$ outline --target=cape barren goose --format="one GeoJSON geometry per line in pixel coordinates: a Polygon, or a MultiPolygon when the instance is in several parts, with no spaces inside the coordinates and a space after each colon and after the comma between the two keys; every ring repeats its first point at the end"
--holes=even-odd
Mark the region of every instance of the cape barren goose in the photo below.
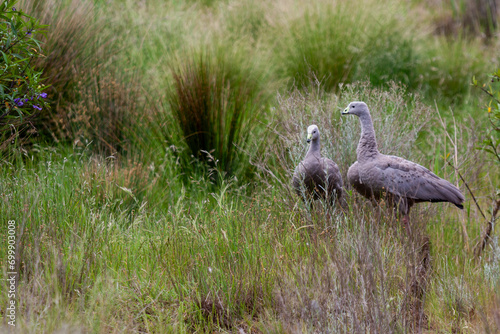
{"type": "Polygon", "coordinates": [[[439,177],[423,166],[396,156],[382,155],[378,150],[372,119],[367,105],[363,102],[351,102],[348,107],[343,110],[342,115],[355,115],[359,117],[361,124],[361,137],[357,149],[357,160],[349,169],[347,174],[348,182],[361,194],[367,198],[373,200],[385,199],[395,207],[400,217],[402,216],[405,224],[409,224],[408,217],[410,209],[415,203],[424,202],[450,202],[463,210],[464,197],[458,188],[449,182],[439,177]]]}
{"type": "Polygon", "coordinates": [[[320,133],[317,125],[310,125],[307,130],[307,142],[311,144],[305,157],[295,169],[292,184],[298,196],[304,199],[304,196],[309,199],[324,199],[333,204],[335,201],[339,202],[344,209],[346,206],[343,190],[343,185],[342,178],[336,163],[329,159],[321,156],[320,147],[320,133]]]}

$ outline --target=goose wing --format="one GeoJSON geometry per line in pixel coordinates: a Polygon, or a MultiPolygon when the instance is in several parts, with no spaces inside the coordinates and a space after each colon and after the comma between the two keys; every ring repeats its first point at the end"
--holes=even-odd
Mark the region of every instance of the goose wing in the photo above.
{"type": "Polygon", "coordinates": [[[391,156],[381,155],[366,167],[361,180],[365,182],[375,191],[386,191],[400,197],[412,199],[417,202],[429,201],[432,202],[450,202],[461,208],[464,198],[459,189],[449,182],[439,177],[423,166],[396,156],[391,156]]]}

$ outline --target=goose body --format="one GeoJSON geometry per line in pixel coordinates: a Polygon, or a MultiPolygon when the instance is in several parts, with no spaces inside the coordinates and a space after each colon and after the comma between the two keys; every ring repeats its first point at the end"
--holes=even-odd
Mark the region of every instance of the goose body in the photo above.
{"type": "Polygon", "coordinates": [[[337,164],[330,159],[321,156],[320,147],[320,135],[318,127],[315,125],[308,126],[308,137],[307,141],[311,143],[304,160],[301,161],[294,171],[292,183],[294,189],[299,197],[305,199],[307,198],[316,200],[321,199],[327,200],[332,204],[336,201],[346,201],[343,197],[343,184],[341,175],[337,164]]]}
{"type": "Polygon", "coordinates": [[[365,197],[374,200],[386,199],[397,208],[399,214],[407,218],[411,207],[416,203],[423,202],[448,202],[452,203],[461,209],[463,208],[464,197],[458,188],[446,180],[439,177],[423,166],[400,157],[381,154],[378,150],[372,120],[368,108],[364,102],[351,102],[342,114],[354,114],[360,118],[362,131],[357,150],[357,160],[349,169],[347,175],[348,181],[356,191],[365,197]]]}

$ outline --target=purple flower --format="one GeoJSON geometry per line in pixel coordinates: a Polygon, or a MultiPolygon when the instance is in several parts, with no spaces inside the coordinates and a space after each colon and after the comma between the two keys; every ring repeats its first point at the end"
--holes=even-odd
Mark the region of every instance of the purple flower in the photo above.
{"type": "Polygon", "coordinates": [[[15,98],[17,99],[14,99],[14,103],[18,106],[23,106],[24,102],[19,98],[15,98]]]}
{"type": "Polygon", "coordinates": [[[33,108],[38,110],[42,110],[42,108],[41,107],[37,105],[33,105],[33,108]]]}
{"type": "Polygon", "coordinates": [[[47,97],[47,93],[44,92],[40,94],[40,97],[45,98],[47,97]]]}

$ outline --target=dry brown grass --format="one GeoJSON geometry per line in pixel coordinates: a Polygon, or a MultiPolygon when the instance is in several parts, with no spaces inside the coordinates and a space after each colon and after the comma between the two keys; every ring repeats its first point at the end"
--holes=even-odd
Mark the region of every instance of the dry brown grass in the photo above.
{"type": "Polygon", "coordinates": [[[414,225],[421,227],[415,229],[413,237],[409,238],[407,234],[391,216],[379,217],[370,213],[372,209],[362,204],[353,203],[352,211],[348,219],[326,218],[323,214],[317,221],[313,218],[314,227],[309,233],[310,251],[296,262],[284,262],[283,271],[278,276],[274,298],[279,319],[285,324],[286,331],[291,333],[310,332],[330,332],[347,333],[416,331],[428,328],[424,307],[428,280],[432,279],[428,240],[422,227],[426,224],[421,220],[413,220],[414,225]]]}
{"type": "Polygon", "coordinates": [[[33,1],[25,0],[21,4],[27,12],[39,19],[42,24],[48,25],[46,37],[42,41],[46,55],[36,63],[35,67],[42,69],[47,83],[51,87],[47,91],[52,102],[52,111],[43,113],[36,124],[41,135],[59,141],[82,142],[86,144],[92,141],[94,150],[110,155],[126,149],[131,138],[134,138],[134,126],[141,122],[143,114],[140,106],[146,100],[141,97],[139,84],[124,71],[114,69],[112,60],[114,56],[116,36],[106,35],[104,20],[92,1],[69,1],[62,4],[55,0],[33,1]]]}
{"type": "Polygon", "coordinates": [[[114,72],[110,73],[97,67],[87,77],[87,82],[78,81],[78,100],[69,107],[66,114],[62,114],[60,120],[62,120],[61,128],[70,130],[68,135],[71,140],[86,144],[93,141],[93,146],[100,152],[107,154],[123,153],[128,148],[131,140],[136,139],[139,134],[134,133],[145,120],[146,115],[140,101],[138,84],[133,81],[128,83],[126,77],[114,72]]]}
{"type": "Polygon", "coordinates": [[[499,11],[499,7],[498,0],[454,0],[450,1],[434,0],[424,1],[435,14],[433,19],[436,33],[451,37],[465,35],[482,37],[489,42],[495,34],[498,27],[499,11]]]}
{"type": "MultiPolygon", "coordinates": [[[[45,57],[41,58],[34,64],[36,68],[42,69],[47,83],[51,87],[47,91],[52,102],[52,108],[56,113],[65,108],[72,102],[71,98],[76,85],[80,79],[81,71],[92,67],[91,63],[92,55],[90,51],[93,47],[97,47],[95,35],[99,32],[98,24],[94,24],[94,7],[92,1],[69,1],[62,4],[58,1],[50,0],[36,1],[24,0],[19,3],[27,13],[39,19],[41,23],[47,25],[47,34],[42,40],[45,57]]],[[[45,111],[41,116],[39,130],[44,131],[46,136],[53,132],[52,122],[56,120],[45,111]]]]}

